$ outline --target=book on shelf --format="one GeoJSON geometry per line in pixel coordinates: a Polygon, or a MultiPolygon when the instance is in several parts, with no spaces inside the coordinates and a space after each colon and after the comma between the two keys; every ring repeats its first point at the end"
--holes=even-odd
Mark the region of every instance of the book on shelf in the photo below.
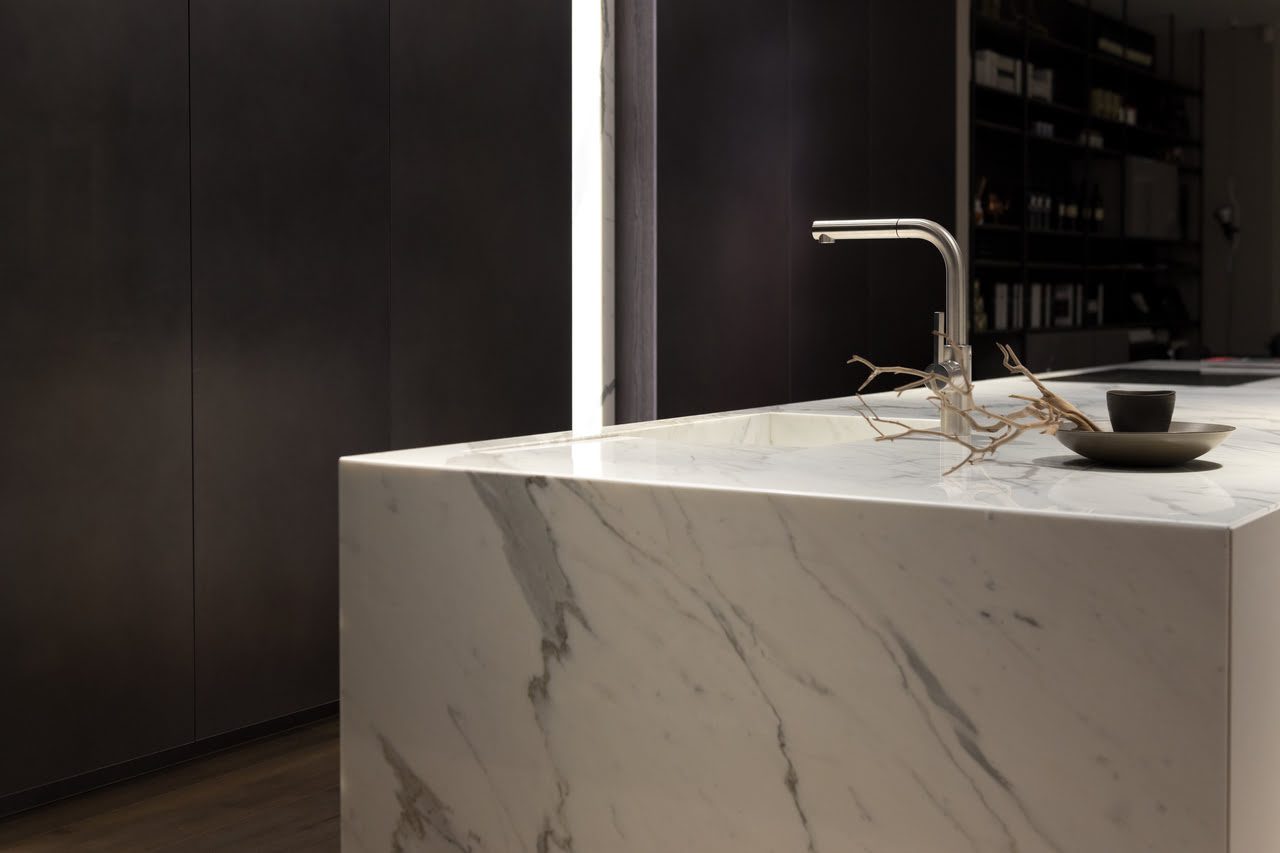
{"type": "Polygon", "coordinates": [[[1051,327],[1064,329],[1073,327],[1075,319],[1075,289],[1073,285],[1068,283],[1053,284],[1052,291],[1052,299],[1049,310],[1050,323],[1051,327]]]}

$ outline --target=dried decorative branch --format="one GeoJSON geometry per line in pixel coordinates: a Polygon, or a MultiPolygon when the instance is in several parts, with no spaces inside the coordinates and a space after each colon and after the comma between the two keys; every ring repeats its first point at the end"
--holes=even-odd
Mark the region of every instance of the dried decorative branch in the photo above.
{"type": "MultiPolygon", "coordinates": [[[[1003,357],[1003,366],[1012,373],[1023,376],[1033,383],[1042,395],[1038,402],[1056,409],[1063,417],[1071,421],[1081,428],[1088,431],[1100,431],[1097,425],[1075,406],[1046,387],[1040,379],[1024,366],[1011,347],[997,342],[997,346],[1003,357]]],[[[1017,399],[1030,399],[1018,395],[1017,399]]]]}
{"type": "Polygon", "coordinates": [[[862,415],[878,434],[876,441],[890,441],[910,436],[937,436],[967,449],[967,457],[946,472],[947,474],[991,456],[999,449],[1029,431],[1052,436],[1066,421],[1083,430],[1098,431],[1097,425],[1074,405],[1049,389],[1020,360],[1010,347],[996,343],[1003,357],[1003,365],[1011,374],[1026,377],[1040,392],[1040,397],[1012,394],[1010,398],[1028,404],[1012,412],[1002,412],[971,402],[962,407],[954,404],[952,400],[972,401],[972,384],[962,376],[944,379],[927,371],[899,366],[879,366],[856,354],[846,362],[867,367],[870,373],[855,392],[862,407],[862,415]],[[968,437],[948,435],[941,430],[912,427],[901,421],[879,416],[863,396],[863,392],[874,379],[887,375],[908,376],[911,380],[893,390],[899,395],[908,390],[924,387],[931,392],[926,399],[935,407],[941,420],[944,413],[957,414],[974,432],[990,436],[989,441],[978,445],[968,437]],[[898,431],[886,432],[880,425],[896,427],[898,431]]]}

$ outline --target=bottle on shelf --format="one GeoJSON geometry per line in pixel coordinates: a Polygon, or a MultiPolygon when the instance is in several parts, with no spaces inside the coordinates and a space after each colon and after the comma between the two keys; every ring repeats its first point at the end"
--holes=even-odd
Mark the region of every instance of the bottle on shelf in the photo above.
{"type": "Polygon", "coordinates": [[[1078,226],[1079,206],[1075,195],[1070,185],[1065,197],[1065,201],[1062,226],[1060,227],[1064,231],[1076,231],[1078,226]]]}
{"type": "Polygon", "coordinates": [[[972,323],[974,332],[985,332],[990,328],[990,322],[983,294],[980,280],[974,278],[972,288],[973,303],[972,308],[972,323]]]}
{"type": "Polygon", "coordinates": [[[1027,201],[1027,227],[1031,230],[1042,230],[1045,226],[1045,218],[1047,206],[1047,196],[1039,191],[1029,191],[1027,201]]]}

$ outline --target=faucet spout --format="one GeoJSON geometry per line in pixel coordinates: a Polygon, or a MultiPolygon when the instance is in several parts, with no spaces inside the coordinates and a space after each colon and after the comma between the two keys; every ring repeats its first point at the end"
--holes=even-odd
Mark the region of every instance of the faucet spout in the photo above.
{"type": "Polygon", "coordinates": [[[944,262],[946,278],[945,304],[946,336],[957,346],[968,346],[969,318],[964,260],[957,242],[951,233],[937,222],[924,219],[901,218],[897,219],[834,220],[820,220],[812,223],[813,238],[821,243],[832,243],[838,240],[917,239],[927,241],[938,250],[944,262]]]}
{"type": "MultiPolygon", "coordinates": [[[[934,370],[947,380],[943,393],[954,408],[965,408],[972,404],[970,389],[972,379],[969,336],[969,312],[965,266],[959,246],[952,234],[936,222],[924,219],[899,218],[895,219],[821,220],[812,222],[812,237],[820,243],[832,243],[839,240],[918,239],[932,244],[942,256],[946,277],[944,330],[946,345],[939,342],[934,370]]],[[[969,431],[967,422],[955,412],[943,409],[943,431],[950,435],[966,435],[969,431]]]]}

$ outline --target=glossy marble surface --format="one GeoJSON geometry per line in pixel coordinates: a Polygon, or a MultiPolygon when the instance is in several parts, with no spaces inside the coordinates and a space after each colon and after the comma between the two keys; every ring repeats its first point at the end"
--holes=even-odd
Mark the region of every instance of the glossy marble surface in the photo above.
{"type": "MultiPolygon", "coordinates": [[[[964,454],[955,447],[933,439],[851,443],[820,447],[799,447],[690,443],[646,436],[646,429],[611,427],[598,439],[567,442],[564,434],[403,451],[359,457],[369,463],[613,481],[811,494],[880,501],[897,501],[1225,526],[1236,525],[1280,507],[1280,378],[1224,388],[1179,387],[1175,419],[1231,424],[1238,428],[1217,450],[1181,468],[1158,473],[1109,469],[1075,456],[1052,437],[1028,435],[1003,449],[995,459],[943,476],[964,454]]],[[[927,418],[932,412],[922,392],[902,396],[871,395],[866,400],[885,418],[927,418]]],[[[1114,385],[1071,382],[1055,389],[1105,424],[1105,392],[1114,385]]],[[[756,410],[845,415],[862,420],[855,400],[845,398],[756,410]]],[[[977,401],[997,405],[1011,393],[1028,393],[1030,384],[1016,378],[977,382],[977,401]]],[[[1140,366],[1174,369],[1175,363],[1149,362],[1140,366]]],[[[687,418],[667,423],[699,421],[704,418],[687,418]]]]}
{"type": "MultiPolygon", "coordinates": [[[[694,419],[660,425],[663,437],[618,434],[569,444],[559,435],[344,459],[341,470],[343,842],[345,851],[724,851],[945,851],[1241,853],[1280,848],[1269,802],[1280,789],[1280,752],[1269,747],[1271,721],[1280,717],[1280,681],[1269,664],[1280,592],[1274,555],[1280,552],[1276,444],[1280,442],[1280,381],[1227,389],[1179,389],[1179,417],[1234,422],[1243,428],[1199,465],[1161,474],[1104,470],[1072,459],[1052,438],[1011,446],[999,459],[944,477],[956,451],[930,440],[801,446],[768,419],[725,415],[713,431],[682,429],[694,419]]],[[[860,418],[844,399],[768,411],[860,418]]],[[[1105,387],[1072,383],[1062,393],[1100,415],[1105,387]]],[[[883,404],[883,414],[918,418],[926,405],[915,398],[883,404]]],[[[1021,389],[1003,380],[979,385],[986,400],[1021,389]]]]}

